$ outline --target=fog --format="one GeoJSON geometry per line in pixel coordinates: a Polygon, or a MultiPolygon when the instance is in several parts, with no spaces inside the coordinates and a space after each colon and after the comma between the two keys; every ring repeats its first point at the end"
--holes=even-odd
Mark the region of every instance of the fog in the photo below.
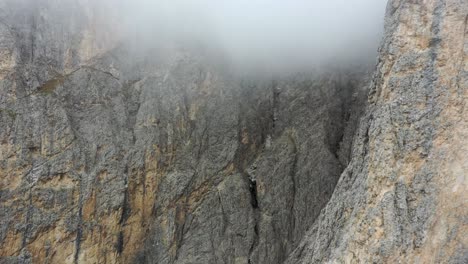
{"type": "Polygon", "coordinates": [[[278,70],[285,68],[305,68],[327,63],[359,63],[375,59],[377,49],[382,33],[386,0],[196,0],[108,0],[117,4],[126,34],[125,38],[133,40],[139,50],[147,46],[167,45],[188,48],[197,47],[211,53],[222,54],[230,64],[243,68],[260,68],[278,70]]]}

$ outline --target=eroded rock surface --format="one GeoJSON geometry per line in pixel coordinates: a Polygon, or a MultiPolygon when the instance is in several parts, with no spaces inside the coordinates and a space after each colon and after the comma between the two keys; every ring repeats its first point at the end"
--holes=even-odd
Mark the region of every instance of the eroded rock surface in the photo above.
{"type": "Polygon", "coordinates": [[[242,78],[230,75],[198,54],[176,51],[160,60],[147,56],[134,58],[131,49],[112,40],[90,36],[93,17],[82,1],[39,1],[36,8],[27,5],[27,1],[10,2],[3,6],[2,34],[3,56],[1,87],[1,208],[0,253],[3,261],[27,263],[281,263],[292,252],[330,197],[340,174],[348,162],[353,132],[363,105],[365,73],[342,70],[270,79],[242,78]],[[65,14],[61,10],[69,10],[75,15],[65,14]],[[74,4],[65,9],[63,4],[74,4]],[[65,20],[65,26],[56,23],[65,20]]]}
{"type": "Polygon", "coordinates": [[[466,174],[468,170],[468,115],[466,105],[468,101],[468,31],[467,27],[468,11],[468,2],[455,0],[409,1],[394,1],[388,3],[386,19],[386,32],[381,49],[379,62],[374,77],[369,97],[370,104],[363,118],[354,142],[351,162],[342,175],[330,201],[316,221],[308,234],[286,263],[468,263],[467,189],[466,174]]]}
{"type": "Polygon", "coordinates": [[[235,76],[198,53],[174,50],[164,56],[150,50],[143,56],[137,56],[113,34],[112,23],[102,23],[88,1],[74,0],[61,1],[41,0],[32,9],[27,0],[1,2],[0,42],[0,263],[299,263],[346,262],[465,263],[467,255],[466,226],[467,119],[467,2],[462,0],[390,1],[387,12],[385,37],[367,101],[367,73],[362,70],[337,69],[270,79],[235,76]],[[61,10],[73,10],[65,15],[61,10]]]}

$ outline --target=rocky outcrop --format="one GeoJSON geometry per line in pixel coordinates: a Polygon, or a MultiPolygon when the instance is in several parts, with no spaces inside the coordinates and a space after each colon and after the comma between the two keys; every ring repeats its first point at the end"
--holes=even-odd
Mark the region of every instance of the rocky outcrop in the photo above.
{"type": "Polygon", "coordinates": [[[379,62],[372,83],[369,98],[370,104],[362,120],[355,139],[351,162],[342,175],[330,201],[318,217],[310,231],[286,263],[466,263],[468,259],[467,218],[468,214],[466,177],[468,161],[467,151],[468,115],[466,108],[468,89],[468,39],[467,34],[468,2],[453,0],[427,1],[389,1],[386,18],[386,32],[380,52],[379,62]]]}
{"type": "Polygon", "coordinates": [[[6,46],[1,83],[1,207],[0,254],[5,262],[37,263],[281,263],[293,250],[328,200],[341,172],[347,164],[353,131],[362,106],[365,73],[342,70],[270,79],[233,76],[195,53],[174,51],[160,60],[150,56],[135,58],[133,51],[124,44],[116,46],[113,41],[90,36],[87,29],[95,27],[82,2],[39,1],[33,8],[24,2],[6,4],[2,35],[6,46]],[[74,14],[69,20],[63,19],[67,10],[74,14]],[[70,24],[58,25],[63,20],[70,24]]]}
{"type": "Polygon", "coordinates": [[[465,110],[467,79],[467,4],[463,0],[390,1],[386,21],[386,32],[367,100],[367,74],[364,70],[336,69],[276,78],[256,78],[235,76],[195,51],[173,50],[164,54],[149,50],[141,56],[119,39],[111,23],[102,23],[89,2],[79,0],[51,1],[8,0],[1,3],[0,38],[0,263],[224,263],[421,262],[464,263],[466,256],[466,165],[467,114],[465,110]]]}

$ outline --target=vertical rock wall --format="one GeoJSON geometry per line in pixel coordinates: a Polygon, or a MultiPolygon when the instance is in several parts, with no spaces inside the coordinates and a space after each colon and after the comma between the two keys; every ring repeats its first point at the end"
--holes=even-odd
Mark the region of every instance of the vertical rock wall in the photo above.
{"type": "Polygon", "coordinates": [[[370,104],[362,120],[355,141],[350,164],[343,173],[331,199],[301,244],[290,257],[287,263],[466,263],[468,259],[467,223],[466,218],[468,214],[466,174],[468,170],[467,138],[468,134],[468,115],[466,105],[468,101],[468,27],[468,2],[456,0],[402,1],[393,0],[388,3],[386,18],[386,34],[382,43],[378,66],[374,76],[369,97],[370,104]]]}
{"type": "Polygon", "coordinates": [[[11,263],[281,263],[295,247],[328,200],[341,172],[348,163],[353,131],[363,105],[365,72],[341,70],[280,78],[273,80],[242,78],[228,74],[196,53],[173,51],[162,59],[152,53],[136,58],[130,48],[105,33],[108,25],[100,23],[90,1],[2,1],[1,39],[0,120],[0,254],[2,262],[11,263]]]}
{"type": "Polygon", "coordinates": [[[339,69],[267,80],[235,77],[195,52],[170,51],[166,56],[149,51],[145,56],[136,56],[130,48],[119,41],[116,21],[101,21],[92,1],[78,0],[52,1],[4,0],[0,7],[0,262],[13,263],[319,263],[328,262],[365,263],[466,263],[467,257],[466,224],[467,123],[467,25],[468,3],[462,0],[390,1],[387,9],[385,34],[366,103],[367,73],[357,70],[339,69]]]}

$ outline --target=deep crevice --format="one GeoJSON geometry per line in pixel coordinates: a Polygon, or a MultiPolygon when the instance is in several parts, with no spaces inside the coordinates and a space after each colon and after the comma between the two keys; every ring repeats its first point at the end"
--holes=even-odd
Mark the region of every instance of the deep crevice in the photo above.
{"type": "Polygon", "coordinates": [[[119,255],[123,252],[124,246],[124,237],[123,228],[126,223],[126,222],[130,215],[131,211],[130,204],[129,206],[128,179],[128,168],[126,165],[124,172],[124,183],[125,189],[124,194],[124,198],[122,206],[122,212],[119,221],[120,230],[118,236],[116,246],[116,250],[119,255]]]}
{"type": "Polygon", "coordinates": [[[123,231],[120,231],[118,235],[118,237],[116,247],[117,252],[119,255],[122,254],[124,247],[124,238],[123,231]]]}
{"type": "Polygon", "coordinates": [[[252,256],[253,252],[258,245],[259,241],[259,228],[258,224],[259,220],[258,209],[255,209],[254,214],[254,234],[253,241],[249,250],[248,261],[249,264],[253,264],[252,260],[252,256]]]}
{"type": "Polygon", "coordinates": [[[81,247],[82,233],[83,232],[82,227],[82,206],[81,203],[79,208],[78,215],[78,223],[76,232],[75,245],[74,263],[76,264],[79,263],[79,255],[81,247]]]}
{"type": "Polygon", "coordinates": [[[289,222],[290,220],[289,235],[289,239],[292,240],[293,238],[296,221],[294,212],[296,199],[296,178],[295,180],[297,170],[298,156],[298,151],[296,141],[293,136],[293,135],[290,134],[289,136],[292,143],[293,149],[293,162],[290,171],[290,175],[292,187],[292,189],[290,211],[290,215],[289,222]]]}
{"type": "Polygon", "coordinates": [[[252,208],[257,209],[258,207],[257,191],[257,187],[256,180],[249,176],[249,189],[251,196],[251,202],[252,208]]]}
{"type": "Polygon", "coordinates": [[[271,118],[272,130],[273,134],[275,132],[276,122],[278,119],[277,112],[277,108],[279,103],[279,99],[280,91],[278,87],[278,83],[275,81],[273,81],[271,86],[272,94],[272,107],[271,118]]]}

